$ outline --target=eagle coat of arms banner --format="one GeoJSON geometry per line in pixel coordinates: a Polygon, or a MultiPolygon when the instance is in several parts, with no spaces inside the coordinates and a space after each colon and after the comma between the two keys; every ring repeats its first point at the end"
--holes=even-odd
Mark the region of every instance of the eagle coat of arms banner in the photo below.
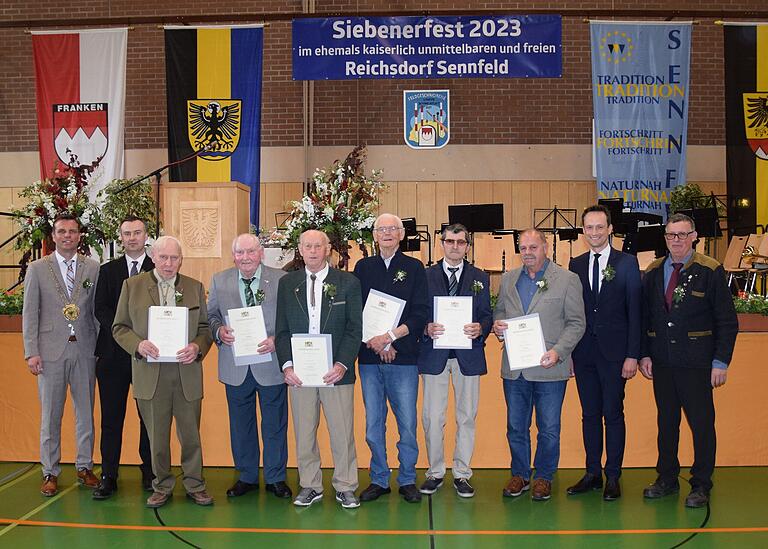
{"type": "Polygon", "coordinates": [[[101,163],[89,178],[93,183],[88,193],[93,197],[106,183],[124,176],[124,116],[127,43],[127,28],[68,31],[34,31],[32,37],[36,82],[38,131],[41,178],[51,177],[57,164],[77,166],[91,164],[99,158],[101,163]]]}
{"type": "Polygon", "coordinates": [[[240,26],[190,27],[165,27],[168,141],[169,163],[176,163],[170,170],[171,181],[203,182],[237,181],[250,187],[250,224],[259,227],[260,139],[263,34],[262,25],[240,26]],[[197,158],[184,162],[179,161],[196,154],[197,158]]]}
{"type": "Polygon", "coordinates": [[[724,31],[726,150],[727,193],[735,199],[729,202],[729,226],[748,227],[768,223],[768,24],[743,23],[739,24],[725,23],[724,31]]]}

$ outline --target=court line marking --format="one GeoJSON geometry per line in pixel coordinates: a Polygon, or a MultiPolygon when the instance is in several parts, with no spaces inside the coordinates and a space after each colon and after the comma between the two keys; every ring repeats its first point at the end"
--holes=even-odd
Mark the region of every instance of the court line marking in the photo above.
{"type": "Polygon", "coordinates": [[[38,472],[42,468],[34,467],[32,469],[16,478],[4,485],[0,487],[0,492],[1,492],[12,486],[25,479],[29,476],[33,474],[38,472]]]}
{"type": "MultiPolygon", "coordinates": [[[[18,526],[62,527],[69,528],[138,531],[160,531],[218,533],[261,533],[284,534],[319,534],[342,535],[471,535],[475,536],[502,535],[607,535],[646,534],[711,533],[768,533],[768,527],[732,527],[698,528],[642,529],[607,530],[442,530],[352,530],[306,529],[257,528],[241,527],[212,527],[129,525],[78,523],[51,521],[26,520],[26,516],[33,514],[37,509],[18,519],[0,517],[0,524],[10,524],[0,535],[10,528],[18,526]]],[[[50,502],[39,506],[45,508],[50,502]]],[[[71,490],[74,486],[66,490],[71,490]]]]}

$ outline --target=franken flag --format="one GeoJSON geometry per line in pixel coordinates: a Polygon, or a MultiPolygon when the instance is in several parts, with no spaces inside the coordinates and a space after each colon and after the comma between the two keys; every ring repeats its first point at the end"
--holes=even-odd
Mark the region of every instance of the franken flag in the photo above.
{"type": "Polygon", "coordinates": [[[768,223],[768,24],[761,25],[750,23],[738,24],[726,23],[724,27],[726,128],[727,193],[736,199],[729,202],[729,226],[748,227],[768,223]]]}
{"type": "Polygon", "coordinates": [[[179,162],[170,169],[171,181],[221,182],[226,181],[239,181],[250,188],[250,223],[259,226],[260,126],[262,70],[263,27],[250,25],[227,27],[165,27],[169,163],[179,162]],[[198,157],[186,162],[180,161],[196,153],[198,157]]]}

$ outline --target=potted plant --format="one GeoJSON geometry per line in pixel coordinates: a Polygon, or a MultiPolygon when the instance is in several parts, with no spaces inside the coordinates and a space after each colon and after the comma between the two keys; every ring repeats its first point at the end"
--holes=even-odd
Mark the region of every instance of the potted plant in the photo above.
{"type": "Polygon", "coordinates": [[[100,206],[102,224],[101,227],[106,241],[119,241],[120,222],[128,215],[133,215],[147,222],[150,227],[156,215],[156,202],[151,184],[148,179],[134,185],[135,180],[123,179],[116,179],[108,183],[96,196],[100,206]]]}
{"type": "Polygon", "coordinates": [[[12,292],[4,292],[0,293],[0,332],[22,332],[23,289],[24,288],[20,287],[12,292]]]}
{"type": "Polygon", "coordinates": [[[734,305],[738,316],[739,324],[739,331],[746,332],[764,332],[768,331],[768,298],[755,294],[748,294],[740,291],[739,295],[734,297],[734,305]]]}

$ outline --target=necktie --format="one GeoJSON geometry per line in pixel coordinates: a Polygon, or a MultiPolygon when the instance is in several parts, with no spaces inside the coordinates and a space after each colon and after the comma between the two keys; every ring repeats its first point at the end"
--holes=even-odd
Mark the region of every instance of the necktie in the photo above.
{"type": "Polygon", "coordinates": [[[598,302],[600,284],[599,273],[599,260],[600,254],[596,253],[593,256],[592,279],[592,291],[594,303],[598,302]]]}
{"type": "Polygon", "coordinates": [[[246,278],[241,278],[245,285],[244,291],[246,300],[246,304],[248,307],[252,307],[256,305],[255,298],[250,285],[254,278],[244,279],[246,278]]]}
{"type": "Polygon", "coordinates": [[[71,298],[75,285],[74,270],[73,263],[74,265],[74,258],[64,262],[67,264],[66,278],[66,286],[68,294],[71,298]]]}
{"type": "Polygon", "coordinates": [[[310,277],[311,281],[310,300],[310,304],[313,309],[316,305],[315,298],[315,284],[316,278],[317,278],[315,274],[311,274],[310,277]]]}
{"type": "Polygon", "coordinates": [[[138,274],[138,269],[137,267],[138,263],[137,259],[132,261],[132,266],[130,270],[129,276],[134,276],[138,274]]]}
{"type": "Polygon", "coordinates": [[[673,271],[671,274],[665,293],[665,300],[667,312],[671,310],[672,306],[674,291],[678,284],[679,278],[680,273],[683,265],[682,263],[672,263],[673,271]]]}
{"type": "Polygon", "coordinates": [[[455,296],[457,292],[458,288],[458,281],[456,276],[456,272],[460,269],[457,267],[448,267],[448,269],[451,273],[449,281],[449,285],[448,292],[450,296],[455,296]]]}

